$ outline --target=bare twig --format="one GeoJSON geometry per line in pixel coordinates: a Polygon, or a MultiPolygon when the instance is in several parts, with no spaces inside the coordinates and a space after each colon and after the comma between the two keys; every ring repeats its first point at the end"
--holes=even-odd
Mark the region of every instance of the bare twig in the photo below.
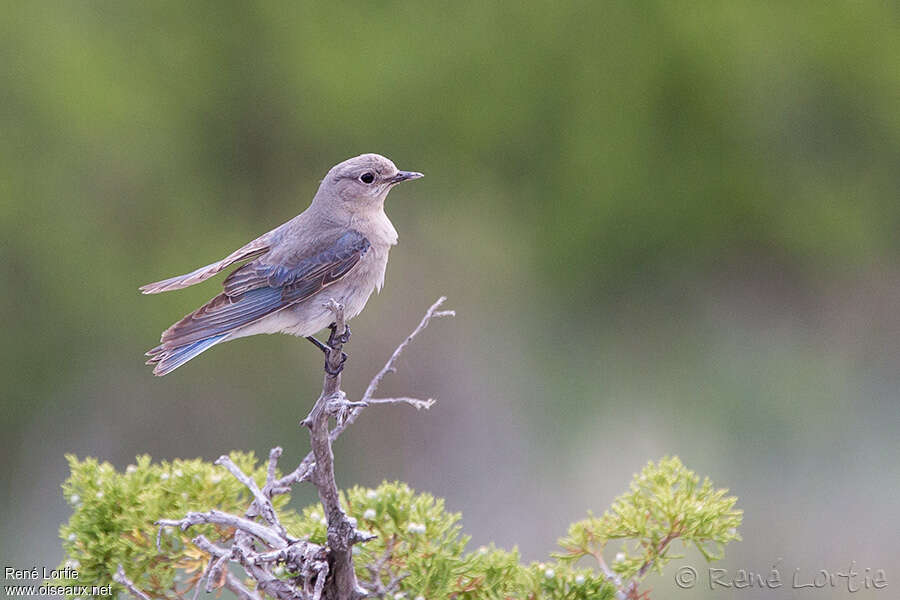
{"type": "Polygon", "coordinates": [[[281,447],[275,447],[270,451],[268,467],[267,468],[267,474],[266,487],[271,487],[276,478],[277,463],[283,452],[281,447]]]}
{"type": "Polygon", "coordinates": [[[192,539],[192,543],[196,546],[214,557],[228,556],[231,554],[231,550],[225,548],[217,545],[208,540],[205,536],[201,534],[192,539]]]}
{"type": "Polygon", "coordinates": [[[364,585],[370,594],[380,598],[387,597],[397,591],[400,583],[404,579],[409,576],[409,573],[401,572],[396,573],[391,571],[391,561],[397,537],[393,536],[385,541],[385,549],[383,553],[371,563],[365,566],[371,577],[371,581],[364,585]],[[388,576],[388,581],[386,585],[383,581],[384,575],[388,576]]]}
{"type": "Polygon", "coordinates": [[[609,567],[604,558],[602,553],[602,549],[599,549],[594,552],[591,552],[592,556],[597,560],[598,564],[606,579],[616,587],[616,596],[617,600],[626,600],[627,596],[624,590],[622,579],[609,567]]]}
{"type": "Polygon", "coordinates": [[[637,573],[626,586],[622,586],[621,581],[618,582],[620,587],[619,594],[624,592],[627,598],[639,598],[638,590],[639,582],[647,573],[656,561],[657,558],[663,554],[670,543],[681,536],[683,532],[677,520],[672,526],[669,532],[660,542],[656,547],[654,557],[647,560],[642,564],[637,573]]]}
{"type": "Polygon", "coordinates": [[[435,400],[430,398],[425,400],[407,397],[399,397],[395,398],[371,398],[366,401],[366,405],[381,404],[407,404],[419,410],[424,409],[429,409],[435,402],[435,400]]]}
{"type": "MultiPolygon", "coordinates": [[[[220,581],[225,567],[225,563],[229,557],[228,555],[223,555],[212,561],[211,559],[207,575],[207,584],[205,589],[208,594],[218,587],[214,584],[220,581]]],[[[197,588],[199,589],[199,582],[198,580],[197,588]]]]}
{"type": "Polygon", "coordinates": [[[127,577],[121,564],[117,566],[117,570],[113,577],[114,580],[127,588],[130,593],[141,600],[151,600],[149,596],[136,587],[134,583],[127,577]]]}
{"type": "Polygon", "coordinates": [[[385,376],[389,373],[396,372],[395,363],[404,350],[419,333],[427,327],[432,318],[451,316],[455,316],[455,311],[450,310],[438,311],[437,309],[446,301],[446,297],[440,296],[435,302],[426,312],[418,325],[395,350],[387,362],[371,381],[365,391],[361,400],[365,402],[372,398],[385,376]]]}
{"type": "Polygon", "coordinates": [[[261,600],[258,594],[248,589],[233,573],[226,571],[225,586],[242,600],[261,600]]]}
{"type": "MultiPolygon", "coordinates": [[[[215,464],[225,466],[232,474],[237,479],[247,487],[251,491],[255,498],[254,508],[261,514],[278,533],[283,538],[288,539],[287,533],[279,520],[269,497],[267,497],[252,478],[246,475],[228,456],[224,455],[215,461],[215,464]]],[[[270,470],[272,470],[272,464],[270,459],[270,470]]]]}
{"type": "Polygon", "coordinates": [[[221,579],[222,569],[225,561],[229,559],[231,555],[231,551],[212,543],[204,535],[199,535],[192,539],[192,543],[199,548],[211,555],[211,557],[204,572],[195,584],[195,592],[193,596],[194,600],[198,597],[202,581],[205,577],[207,581],[206,588],[207,593],[211,592],[215,587],[213,584],[221,579]]]}
{"type": "Polygon", "coordinates": [[[189,512],[184,518],[176,520],[161,519],[155,523],[161,528],[167,526],[179,527],[183,532],[195,525],[206,523],[229,526],[252,535],[258,538],[270,546],[278,548],[288,545],[288,541],[280,537],[278,533],[260,523],[213,509],[205,513],[197,512],[189,512]]]}
{"type": "MultiPolygon", "coordinates": [[[[232,548],[232,553],[244,569],[248,576],[257,582],[257,588],[261,591],[280,600],[295,600],[298,596],[297,590],[292,582],[279,579],[270,570],[271,564],[260,560],[251,535],[238,530],[235,534],[235,542],[232,548]]],[[[308,596],[298,595],[305,600],[309,600],[308,596]]],[[[306,571],[301,576],[306,577],[306,571]]]]}

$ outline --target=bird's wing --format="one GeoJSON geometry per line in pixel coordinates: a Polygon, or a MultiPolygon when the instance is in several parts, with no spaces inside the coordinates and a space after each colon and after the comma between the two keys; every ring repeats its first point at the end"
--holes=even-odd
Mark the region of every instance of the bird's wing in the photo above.
{"type": "Polygon", "coordinates": [[[219,261],[195,270],[189,273],[145,285],[140,287],[141,292],[145,294],[154,294],[184,288],[201,282],[215,275],[231,265],[241,261],[256,258],[268,252],[270,247],[268,234],[251,242],[219,261]]]}
{"type": "Polygon", "coordinates": [[[289,265],[271,265],[259,260],[247,264],[230,274],[224,283],[224,292],[165,331],[162,336],[162,347],[172,348],[232,331],[307,298],[342,278],[357,265],[370,246],[370,241],[357,231],[349,231],[319,246],[305,256],[299,257],[289,265]]]}

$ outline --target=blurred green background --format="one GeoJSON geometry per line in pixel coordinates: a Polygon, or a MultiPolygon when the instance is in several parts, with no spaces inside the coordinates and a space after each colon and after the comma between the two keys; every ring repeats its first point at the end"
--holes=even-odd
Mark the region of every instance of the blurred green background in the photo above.
{"type": "MultiPolygon", "coordinates": [[[[136,456],[213,458],[233,448],[265,453],[277,443],[295,458],[307,452],[307,436],[296,427],[320,389],[321,357],[308,343],[283,336],[259,336],[218,347],[166,378],[154,379],[142,358],[164,328],[216,293],[218,282],[158,297],[139,296],[137,286],[209,263],[305,209],[326,169],[351,155],[377,151],[428,177],[392,192],[386,208],[400,234],[382,291],[355,322],[344,389],[355,397],[428,305],[443,293],[460,316],[429,327],[383,392],[438,398],[429,414],[402,407],[369,409],[336,447],[340,485],[396,479],[447,498],[476,544],[518,545],[526,559],[540,559],[587,508],[601,513],[647,460],[673,453],[741,498],[745,541],[731,546],[722,567],[767,572],[779,558],[781,572],[885,568],[892,589],[900,585],[900,405],[900,9],[896,3],[663,2],[623,3],[209,3],[5,2],[0,17],[0,223],[3,242],[0,352],[3,464],[0,480],[0,556],[5,566],[56,565],[62,555],[55,528],[70,514],[58,487],[67,474],[63,453],[97,456],[122,468],[136,456]]],[[[721,597],[727,593],[675,588],[672,571],[651,581],[654,598],[721,597]]],[[[850,598],[846,589],[825,589],[816,598],[850,598]]],[[[310,488],[294,499],[298,506],[315,500],[310,488]]],[[[774,594],[742,591],[742,599],[774,594]]]]}

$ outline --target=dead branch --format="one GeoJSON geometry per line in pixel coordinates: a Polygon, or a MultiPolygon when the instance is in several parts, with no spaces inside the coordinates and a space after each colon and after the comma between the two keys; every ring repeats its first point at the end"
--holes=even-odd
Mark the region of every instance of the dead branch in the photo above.
{"type": "Polygon", "coordinates": [[[114,580],[127,588],[132,595],[141,600],[151,600],[149,596],[136,587],[134,583],[127,577],[121,564],[117,566],[117,570],[113,577],[114,580]]]}
{"type": "MultiPolygon", "coordinates": [[[[373,377],[359,401],[349,400],[341,389],[341,368],[345,359],[342,348],[350,336],[337,334],[346,330],[343,307],[332,299],[327,305],[336,319],[327,357],[322,391],[307,417],[302,422],[310,431],[311,450],[294,470],[279,479],[276,474],[282,450],[279,446],[270,450],[266,481],[262,488],[227,456],[221,456],[215,463],[225,468],[252,493],[253,499],[244,516],[231,515],[217,510],[189,513],[180,519],[162,519],[158,521],[157,548],[163,527],[178,527],[183,531],[200,524],[214,524],[234,528],[233,544],[228,548],[215,544],[202,535],[194,537],[191,543],[210,556],[204,573],[196,583],[198,588],[206,577],[206,591],[212,591],[217,584],[227,588],[243,600],[261,600],[263,594],[282,600],[357,600],[371,593],[395,588],[404,575],[391,579],[385,587],[364,589],[357,580],[353,564],[352,546],[371,540],[373,536],[357,530],[355,521],[347,516],[340,504],[340,495],[335,481],[332,444],[369,405],[407,404],[418,409],[429,409],[435,401],[405,397],[373,398],[386,374],[396,371],[395,363],[406,347],[434,318],[454,315],[454,311],[438,310],[445,300],[442,296],[427,311],[417,326],[399,345],[379,372],[373,377]],[[323,546],[292,538],[281,523],[272,502],[274,495],[289,493],[293,485],[309,480],[316,486],[327,520],[327,544],[323,546]],[[248,578],[256,582],[256,590],[248,589],[228,567],[232,563],[240,565],[248,578]],[[275,575],[278,566],[283,566],[290,576],[275,575]],[[329,426],[331,417],[335,417],[335,426],[329,426]]],[[[142,600],[150,599],[129,581],[120,566],[115,579],[142,600]]]]}

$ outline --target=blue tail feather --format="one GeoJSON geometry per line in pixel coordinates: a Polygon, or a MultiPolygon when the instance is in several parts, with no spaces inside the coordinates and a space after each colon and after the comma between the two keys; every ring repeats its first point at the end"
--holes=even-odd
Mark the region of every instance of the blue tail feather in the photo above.
{"type": "Polygon", "coordinates": [[[162,376],[167,374],[221,341],[229,335],[227,333],[211,337],[167,350],[160,346],[147,353],[152,357],[146,362],[156,365],[153,372],[156,376],[162,376]]]}

